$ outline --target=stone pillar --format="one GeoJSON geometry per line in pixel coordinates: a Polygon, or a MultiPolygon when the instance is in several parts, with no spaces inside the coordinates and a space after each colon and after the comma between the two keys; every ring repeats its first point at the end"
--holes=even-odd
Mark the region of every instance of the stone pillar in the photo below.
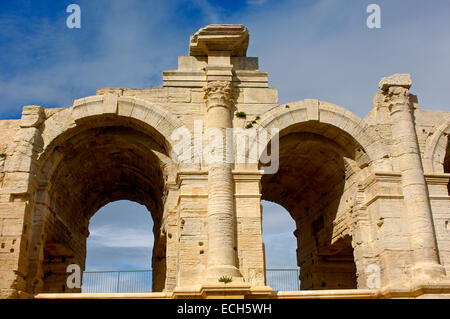
{"type": "MultiPolygon", "coordinates": [[[[232,88],[231,81],[218,81],[208,81],[205,87],[205,95],[207,111],[206,129],[216,129],[222,133],[221,139],[215,149],[221,156],[213,162],[208,163],[208,213],[207,217],[208,225],[208,239],[207,278],[216,281],[222,276],[241,277],[240,273],[236,266],[235,228],[234,207],[234,193],[232,169],[233,165],[227,157],[226,133],[226,129],[232,127],[232,122],[231,109],[233,104],[232,99],[232,88]]],[[[226,67],[220,71],[228,73],[231,79],[231,65],[226,71],[226,67]]],[[[207,70],[212,73],[218,69],[213,67],[207,70]]]]}
{"type": "MultiPolygon", "coordinates": [[[[242,25],[211,25],[201,29],[190,37],[189,58],[184,61],[188,63],[179,69],[180,73],[168,72],[163,83],[170,89],[203,85],[206,110],[204,127],[205,131],[202,150],[204,156],[212,145],[210,137],[214,137],[215,151],[210,153],[220,154],[219,158],[215,158],[212,162],[203,156],[200,170],[194,169],[189,178],[180,173],[181,184],[180,189],[180,219],[181,217],[179,255],[185,260],[179,260],[179,270],[178,287],[187,287],[201,282],[207,286],[221,284],[217,281],[221,276],[233,277],[234,283],[243,281],[238,266],[236,243],[237,223],[235,213],[235,193],[233,173],[234,160],[223,151],[231,148],[225,147],[227,128],[231,128],[234,108],[233,89],[233,68],[236,61],[247,61],[245,57],[249,38],[248,30],[242,25]],[[192,252],[196,250],[200,253],[197,257],[192,252]],[[188,68],[192,73],[186,72],[188,68]],[[202,237],[206,232],[205,239],[202,237]]],[[[193,97],[198,103],[198,92],[193,90],[193,97]]]]}
{"type": "Polygon", "coordinates": [[[414,260],[414,275],[420,276],[425,274],[427,278],[433,278],[443,274],[443,268],[439,263],[436,241],[430,206],[418,142],[416,132],[413,111],[410,101],[409,89],[411,85],[411,80],[409,74],[397,74],[380,80],[379,87],[382,91],[389,109],[392,134],[392,140],[396,142],[396,147],[398,163],[401,174],[401,178],[404,201],[407,212],[407,218],[409,222],[410,238],[414,260]]]}
{"type": "Polygon", "coordinates": [[[168,235],[170,241],[173,238],[177,245],[176,259],[174,260],[177,264],[176,268],[178,273],[176,286],[179,288],[191,287],[203,282],[206,270],[208,246],[207,221],[208,193],[207,180],[208,176],[206,171],[196,170],[198,171],[184,171],[178,172],[178,176],[179,194],[177,203],[178,213],[177,220],[174,220],[177,231],[174,230],[172,235],[168,235]]]}
{"type": "Polygon", "coordinates": [[[18,298],[22,292],[26,291],[27,287],[30,246],[33,222],[32,217],[32,204],[29,195],[35,187],[33,177],[37,155],[41,146],[40,132],[38,128],[45,119],[44,109],[40,106],[23,106],[22,116],[19,123],[20,129],[14,133],[8,153],[4,159],[4,174],[0,192],[0,240],[2,244],[0,248],[0,298],[18,298]]]}

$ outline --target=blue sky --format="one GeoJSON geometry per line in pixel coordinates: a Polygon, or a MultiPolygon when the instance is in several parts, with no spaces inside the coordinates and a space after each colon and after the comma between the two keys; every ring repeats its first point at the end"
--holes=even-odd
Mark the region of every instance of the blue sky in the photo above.
{"type": "Polygon", "coordinates": [[[450,45],[450,3],[446,0],[420,1],[414,0],[378,1],[344,0],[285,0],[209,1],[205,0],[183,1],[168,0],[154,1],[89,0],[51,1],[14,0],[2,2],[0,10],[0,108],[0,119],[19,118],[23,105],[38,104],[48,107],[70,106],[74,99],[95,94],[96,89],[102,87],[132,87],[139,88],[160,86],[163,69],[176,69],[178,55],[187,55],[189,36],[201,27],[211,23],[241,23],[247,26],[251,34],[248,55],[260,57],[260,68],[269,72],[271,86],[279,89],[280,102],[284,103],[306,98],[318,98],[344,106],[360,116],[365,116],[372,108],[372,100],[380,77],[400,72],[412,73],[413,91],[419,95],[419,102],[426,108],[443,109],[447,107],[450,45]],[[382,29],[367,29],[365,22],[367,18],[366,6],[373,1],[381,6],[382,29]],[[82,29],[68,29],[65,24],[67,16],[66,7],[72,3],[80,4],[82,12],[82,29]]]}
{"type": "MultiPolygon", "coordinates": [[[[395,73],[411,73],[413,82],[412,92],[418,95],[420,106],[426,109],[449,110],[450,46],[450,2],[446,0],[421,1],[415,0],[378,1],[346,0],[249,0],[245,1],[171,0],[152,1],[122,0],[16,0],[2,1],[0,9],[0,119],[20,118],[22,106],[34,104],[50,107],[70,107],[74,99],[95,94],[97,87],[126,87],[141,88],[162,86],[162,70],[177,68],[177,55],[187,55],[189,36],[205,25],[213,23],[240,23],[246,25],[251,33],[248,55],[260,57],[260,69],[269,72],[270,87],[278,88],[281,104],[308,98],[316,98],[340,105],[363,117],[371,110],[373,96],[380,78],[395,73]],[[73,2],[81,6],[82,29],[67,29],[66,24],[66,7],[73,2]],[[367,6],[370,2],[381,6],[381,29],[367,29],[367,6]]],[[[149,257],[144,253],[149,250],[141,244],[153,241],[146,231],[152,227],[150,217],[143,207],[125,201],[107,206],[92,219],[88,258],[88,268],[148,268],[149,257]],[[119,233],[127,243],[120,243],[116,240],[119,233]]],[[[295,245],[292,222],[286,212],[270,204],[264,204],[264,233],[267,249],[273,249],[274,253],[267,252],[269,266],[295,265],[295,245]],[[278,243],[286,243],[287,249],[282,249],[278,243]]]]}
{"type": "MultiPolygon", "coordinates": [[[[100,209],[90,220],[90,235],[87,242],[88,247],[86,265],[86,270],[142,270],[151,268],[151,256],[154,238],[152,230],[153,224],[150,213],[143,205],[127,201],[119,201],[109,204],[100,209]]],[[[266,257],[269,267],[276,268],[296,268],[296,242],[293,232],[295,228],[295,223],[286,210],[277,204],[263,201],[264,210],[263,227],[264,232],[263,237],[266,249],[266,257]]]]}

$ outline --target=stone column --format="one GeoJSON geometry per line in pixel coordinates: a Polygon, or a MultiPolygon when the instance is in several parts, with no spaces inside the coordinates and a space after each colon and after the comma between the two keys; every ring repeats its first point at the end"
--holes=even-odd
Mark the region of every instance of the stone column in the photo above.
{"type": "MultiPolygon", "coordinates": [[[[233,104],[232,99],[232,88],[231,81],[218,81],[214,80],[207,83],[205,87],[205,95],[207,111],[206,129],[218,129],[222,134],[221,143],[214,149],[221,154],[217,161],[208,163],[208,213],[207,217],[208,225],[208,239],[207,278],[216,281],[222,276],[241,277],[240,273],[236,266],[235,236],[234,199],[234,193],[232,169],[233,165],[227,158],[226,133],[226,129],[232,127],[232,122],[231,109],[233,104]]],[[[231,76],[231,68],[229,71],[231,76]]]]}
{"type": "MultiPolygon", "coordinates": [[[[194,73],[186,76],[186,81],[183,85],[189,86],[199,79],[205,80],[204,93],[206,108],[205,125],[202,126],[209,132],[214,131],[216,152],[221,155],[212,162],[203,156],[202,169],[208,172],[207,181],[207,212],[206,217],[207,237],[205,271],[199,266],[204,284],[219,284],[218,279],[223,276],[234,277],[234,282],[242,282],[242,277],[237,267],[237,253],[235,235],[237,229],[234,202],[234,182],[232,172],[234,165],[234,159],[227,159],[227,154],[223,151],[230,148],[226,146],[226,128],[232,128],[232,118],[234,103],[232,86],[233,76],[232,58],[242,58],[246,56],[249,38],[248,30],[242,25],[210,25],[201,29],[190,37],[189,55],[196,58],[191,59],[194,73]],[[201,66],[197,63],[201,63],[205,77],[197,77],[201,66]],[[202,64],[206,61],[206,65],[202,64]]],[[[211,144],[204,140],[202,150],[206,153],[211,144]]],[[[184,68],[182,73],[186,74],[184,68]]]]}
{"type": "Polygon", "coordinates": [[[443,274],[443,268],[439,263],[436,240],[427,189],[416,132],[413,111],[410,101],[409,89],[411,85],[411,80],[409,74],[397,74],[390,77],[384,78],[380,81],[379,88],[384,91],[385,101],[389,108],[392,134],[392,138],[396,145],[396,154],[401,174],[404,201],[407,212],[407,218],[409,222],[410,238],[415,265],[414,270],[415,275],[425,275],[429,279],[443,274]]]}

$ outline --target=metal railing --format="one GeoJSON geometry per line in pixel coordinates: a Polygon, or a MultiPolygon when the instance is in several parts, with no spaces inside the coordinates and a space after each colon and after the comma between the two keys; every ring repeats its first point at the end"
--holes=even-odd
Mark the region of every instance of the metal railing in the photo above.
{"type": "Polygon", "coordinates": [[[266,284],[276,291],[294,291],[299,290],[300,285],[299,276],[299,268],[293,269],[266,269],[266,284]]]}
{"type": "MultiPolygon", "coordinates": [[[[86,271],[83,273],[82,290],[83,293],[110,293],[133,292],[152,292],[152,270],[131,270],[129,271],[86,271]]],[[[272,290],[285,291],[299,290],[299,269],[266,269],[266,283],[274,289],[272,290]]]]}
{"type": "Polygon", "coordinates": [[[129,271],[85,271],[83,274],[82,286],[81,288],[83,293],[109,293],[132,292],[152,292],[152,270],[133,270],[129,271]]]}

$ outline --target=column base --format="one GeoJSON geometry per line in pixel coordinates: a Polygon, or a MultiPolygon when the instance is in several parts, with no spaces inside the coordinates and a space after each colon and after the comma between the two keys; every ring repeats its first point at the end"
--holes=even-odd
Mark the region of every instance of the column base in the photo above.
{"type": "Polygon", "coordinates": [[[206,282],[211,283],[211,282],[218,283],[220,278],[225,277],[231,278],[232,282],[236,281],[237,282],[243,282],[243,278],[240,272],[236,267],[228,265],[219,265],[217,266],[212,266],[207,268],[206,277],[206,282]]]}

